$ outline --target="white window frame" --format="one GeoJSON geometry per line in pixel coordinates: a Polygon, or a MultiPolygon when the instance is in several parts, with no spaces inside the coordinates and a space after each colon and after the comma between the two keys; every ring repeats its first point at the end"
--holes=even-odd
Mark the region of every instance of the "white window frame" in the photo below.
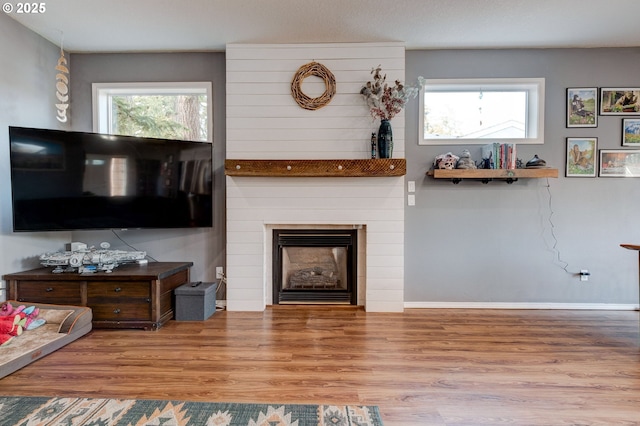
{"type": "Polygon", "coordinates": [[[427,79],[420,90],[419,115],[419,128],[418,145],[439,145],[484,144],[495,142],[502,143],[529,144],[544,144],[544,115],[545,93],[545,78],[491,78],[489,79],[427,79]],[[458,91],[520,90],[527,91],[527,120],[525,124],[526,132],[525,138],[486,138],[482,139],[464,138],[454,138],[424,139],[424,99],[425,91],[458,91]]]}
{"type": "Polygon", "coordinates": [[[109,134],[109,124],[111,109],[109,104],[111,95],[166,95],[189,94],[206,94],[207,98],[207,142],[213,142],[213,106],[212,86],[211,82],[129,82],[125,83],[92,83],[93,132],[100,133],[109,134]]]}

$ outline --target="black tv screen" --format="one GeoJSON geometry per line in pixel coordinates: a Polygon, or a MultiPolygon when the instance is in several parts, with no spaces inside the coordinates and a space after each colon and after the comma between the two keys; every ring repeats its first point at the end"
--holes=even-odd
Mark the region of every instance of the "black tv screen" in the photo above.
{"type": "Polygon", "coordinates": [[[211,227],[213,222],[212,173],[212,143],[111,135],[20,127],[9,127],[11,182],[13,209],[13,228],[15,232],[71,230],[211,227]]]}

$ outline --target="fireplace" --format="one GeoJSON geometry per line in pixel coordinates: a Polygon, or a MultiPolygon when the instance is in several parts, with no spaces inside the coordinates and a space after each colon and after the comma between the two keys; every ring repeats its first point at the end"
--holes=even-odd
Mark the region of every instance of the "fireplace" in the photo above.
{"type": "Polygon", "coordinates": [[[273,304],[318,303],[357,304],[357,230],[317,229],[274,229],[272,242],[273,278],[273,304]]]}
{"type": "Polygon", "coordinates": [[[341,62],[340,82],[367,81],[370,76],[370,63],[380,64],[391,80],[404,79],[405,47],[403,43],[385,42],[379,43],[269,44],[228,44],[226,59],[227,88],[226,99],[233,112],[227,115],[225,155],[227,310],[232,311],[263,311],[276,300],[280,300],[280,290],[274,292],[273,229],[357,229],[357,263],[353,268],[358,278],[351,280],[353,298],[357,291],[357,304],[369,312],[402,312],[404,308],[404,263],[405,179],[406,163],[399,174],[396,162],[405,158],[404,110],[394,118],[394,128],[399,129],[394,139],[394,159],[372,160],[363,136],[372,134],[372,121],[361,101],[360,87],[347,83],[340,95],[350,113],[342,114],[340,109],[327,105],[320,114],[282,105],[283,88],[290,87],[290,75],[282,70],[282,61],[305,64],[312,56],[316,61],[330,63],[341,62]],[[361,161],[372,165],[392,161],[394,174],[374,172],[365,167],[354,175],[351,164],[361,161]],[[262,88],[259,105],[245,107],[247,87],[257,85],[262,88]],[[230,163],[234,159],[263,162],[257,169],[247,163],[230,163]],[[271,169],[282,166],[277,173],[265,174],[264,162],[272,162],[271,169]],[[314,174],[303,167],[306,160],[313,164],[314,174]],[[354,57],[363,58],[359,61],[343,61],[354,57]]]}

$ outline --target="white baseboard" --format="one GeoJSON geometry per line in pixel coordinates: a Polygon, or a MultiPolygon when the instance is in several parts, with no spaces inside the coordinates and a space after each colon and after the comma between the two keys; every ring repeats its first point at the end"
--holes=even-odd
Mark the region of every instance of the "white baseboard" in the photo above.
{"type": "Polygon", "coordinates": [[[497,302],[493,303],[489,302],[405,302],[404,307],[409,309],[412,308],[437,309],[503,309],[542,310],[640,310],[639,306],[634,304],[617,304],[595,303],[517,303],[497,302]]]}

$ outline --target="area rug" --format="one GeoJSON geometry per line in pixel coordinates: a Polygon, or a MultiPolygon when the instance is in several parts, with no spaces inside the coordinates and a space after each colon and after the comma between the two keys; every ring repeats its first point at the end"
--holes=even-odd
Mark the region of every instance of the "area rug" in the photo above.
{"type": "Polygon", "coordinates": [[[77,425],[88,426],[235,426],[383,426],[377,406],[276,404],[219,403],[151,400],[130,400],[87,398],[31,397],[0,397],[0,423],[4,425],[29,426],[77,425]]]}

